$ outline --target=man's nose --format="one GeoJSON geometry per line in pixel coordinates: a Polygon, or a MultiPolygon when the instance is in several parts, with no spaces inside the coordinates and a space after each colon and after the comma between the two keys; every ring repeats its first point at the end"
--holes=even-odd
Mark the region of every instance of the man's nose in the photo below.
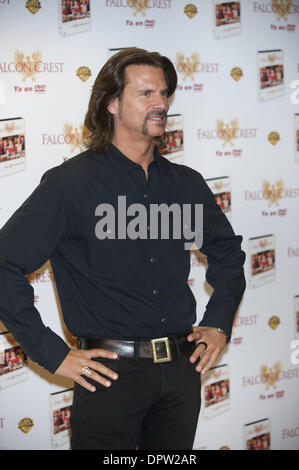
{"type": "Polygon", "coordinates": [[[166,96],[159,94],[158,93],[155,97],[155,101],[154,105],[155,109],[164,110],[167,112],[169,107],[168,104],[168,100],[166,96]]]}

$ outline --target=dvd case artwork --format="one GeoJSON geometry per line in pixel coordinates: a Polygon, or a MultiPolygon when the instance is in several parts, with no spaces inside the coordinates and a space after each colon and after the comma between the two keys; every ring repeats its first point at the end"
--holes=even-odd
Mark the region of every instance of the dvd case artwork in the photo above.
{"type": "Polygon", "coordinates": [[[62,36],[66,36],[71,35],[77,33],[89,31],[91,28],[90,1],[91,0],[80,0],[76,1],[68,0],[57,0],[58,4],[59,18],[59,31],[62,36]]]}
{"type": "Polygon", "coordinates": [[[220,1],[214,0],[211,2],[213,10],[212,12],[213,24],[213,35],[215,39],[221,39],[239,34],[241,33],[241,1],[220,1]]]}
{"type": "Polygon", "coordinates": [[[271,235],[262,236],[249,239],[249,245],[248,247],[250,267],[250,287],[255,288],[275,280],[275,270],[276,272],[275,259],[276,254],[275,251],[275,236],[271,234],[271,235]]]}
{"type": "Polygon", "coordinates": [[[283,96],[284,94],[284,55],[282,50],[269,50],[265,51],[257,51],[257,77],[258,99],[261,101],[265,101],[283,96]]]}
{"type": "Polygon", "coordinates": [[[270,420],[267,418],[250,423],[244,425],[244,450],[271,450],[270,433],[270,420]]]}
{"type": "Polygon", "coordinates": [[[0,121],[0,176],[6,176],[26,169],[25,131],[25,126],[24,119],[20,117],[16,118],[2,119],[0,121]]]}
{"type": "Polygon", "coordinates": [[[15,385],[23,381],[28,379],[28,375],[27,356],[21,348],[19,344],[13,336],[9,332],[0,333],[0,391],[10,386],[15,385]]]}
{"type": "Polygon", "coordinates": [[[230,408],[230,388],[229,365],[221,365],[212,368],[206,373],[206,377],[203,384],[203,419],[209,419],[214,417],[229,410],[230,408]]]}
{"type": "Polygon", "coordinates": [[[69,389],[58,392],[50,394],[50,416],[51,430],[50,434],[51,438],[51,448],[57,448],[70,443],[70,421],[73,399],[73,389],[69,389]]]}
{"type": "Polygon", "coordinates": [[[208,185],[215,196],[215,199],[217,203],[231,223],[232,208],[231,203],[231,179],[227,176],[222,176],[224,177],[210,178],[205,180],[208,185]]]}
{"type": "Polygon", "coordinates": [[[183,117],[181,114],[175,114],[173,115],[168,115],[167,120],[165,132],[163,136],[159,138],[157,138],[156,143],[158,147],[160,154],[166,158],[170,161],[177,163],[184,163],[184,140],[183,117]]]}

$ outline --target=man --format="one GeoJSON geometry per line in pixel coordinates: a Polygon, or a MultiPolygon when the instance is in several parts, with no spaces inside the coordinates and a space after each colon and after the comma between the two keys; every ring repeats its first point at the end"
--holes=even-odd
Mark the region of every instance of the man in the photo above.
{"type": "MultiPolygon", "coordinates": [[[[233,319],[245,287],[243,268],[245,255],[240,246],[242,236],[236,236],[203,178],[198,172],[186,166],[172,163],[160,156],[154,140],[164,135],[169,97],[175,92],[177,77],[173,64],[165,57],[136,48],[124,49],[109,59],[100,72],[93,87],[85,123],[88,133],[86,140],[89,149],[45,173],[40,184],[0,231],[0,317],[30,357],[51,372],[75,380],[71,421],[72,435],[72,449],[141,449],[192,449],[200,407],[200,372],[204,373],[214,364],[230,337],[233,319]],[[139,237],[127,236],[121,223],[137,202],[149,215],[154,205],[203,204],[203,240],[201,251],[207,256],[209,267],[206,276],[214,291],[199,326],[192,326],[196,320],[196,301],[187,282],[190,269],[190,252],[185,249],[184,238],[154,236],[151,218],[139,237]],[[65,322],[71,333],[78,337],[78,350],[71,350],[61,338],[43,324],[33,302],[33,291],[23,275],[40,267],[50,257],[65,322]],[[116,209],[116,220],[107,218],[106,237],[101,237],[103,202],[107,212],[116,209]],[[120,195],[127,200],[128,213],[118,203],[120,195]]],[[[193,214],[192,225],[196,222],[193,214]]]]}

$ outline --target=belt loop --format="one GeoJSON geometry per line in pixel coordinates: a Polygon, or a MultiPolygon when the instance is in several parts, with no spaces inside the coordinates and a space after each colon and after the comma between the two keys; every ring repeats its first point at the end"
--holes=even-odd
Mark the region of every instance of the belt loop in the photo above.
{"type": "Polygon", "coordinates": [[[175,336],[173,339],[174,339],[176,350],[178,359],[182,358],[181,357],[181,354],[179,346],[178,340],[175,336]]]}
{"type": "Polygon", "coordinates": [[[79,337],[77,339],[77,345],[78,349],[81,349],[81,341],[79,337]]]}

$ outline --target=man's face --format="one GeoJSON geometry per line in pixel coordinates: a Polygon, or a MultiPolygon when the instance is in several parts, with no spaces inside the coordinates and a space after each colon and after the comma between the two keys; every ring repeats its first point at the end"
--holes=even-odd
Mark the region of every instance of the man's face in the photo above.
{"type": "Polygon", "coordinates": [[[121,97],[114,100],[108,107],[108,109],[114,117],[115,137],[121,136],[134,139],[140,139],[140,137],[149,138],[157,137],[163,135],[165,129],[168,106],[168,101],[167,96],[168,90],[163,70],[159,67],[155,67],[146,65],[131,65],[126,68],[125,73],[126,83],[121,97]]]}

